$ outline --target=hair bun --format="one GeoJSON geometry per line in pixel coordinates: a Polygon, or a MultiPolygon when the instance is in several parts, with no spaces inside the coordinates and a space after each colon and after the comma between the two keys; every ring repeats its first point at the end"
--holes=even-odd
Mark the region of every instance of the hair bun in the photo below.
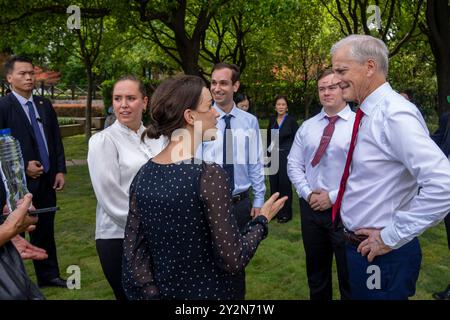
{"type": "Polygon", "coordinates": [[[161,130],[158,125],[159,124],[154,123],[150,123],[147,127],[145,131],[143,133],[141,137],[141,140],[144,140],[145,136],[146,136],[151,139],[158,139],[161,135],[162,134],[161,130]]]}

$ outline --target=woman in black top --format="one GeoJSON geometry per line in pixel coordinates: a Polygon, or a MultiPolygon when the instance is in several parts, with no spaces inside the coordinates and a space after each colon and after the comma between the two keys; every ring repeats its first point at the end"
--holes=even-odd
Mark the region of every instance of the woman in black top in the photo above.
{"type": "MultiPolygon", "coordinates": [[[[279,162],[278,160],[279,166],[277,173],[269,176],[270,186],[271,193],[279,192],[281,196],[288,196],[288,200],[277,216],[277,221],[280,223],[285,223],[292,219],[292,186],[287,174],[287,158],[294,140],[298,125],[295,118],[292,116],[288,115],[288,102],[286,97],[280,95],[275,98],[275,104],[276,116],[271,116],[269,121],[268,134],[268,139],[267,143],[268,147],[268,153],[273,159],[278,151],[279,162]]],[[[274,164],[273,160],[270,163],[274,164]]]]}
{"type": "Polygon", "coordinates": [[[286,197],[275,201],[279,194],[273,195],[261,209],[261,214],[248,223],[244,233],[240,234],[235,218],[231,215],[232,201],[227,175],[221,167],[194,158],[195,151],[202,141],[215,134],[218,114],[212,106],[212,98],[202,79],[194,76],[183,76],[168,79],[160,85],[152,96],[150,110],[152,121],[145,134],[152,139],[163,135],[172,137],[171,141],[163,151],[143,166],[134,179],[130,189],[130,210],[125,231],[123,269],[123,284],[126,295],[130,299],[234,299],[238,293],[233,285],[233,276],[244,268],[254,254],[260,242],[267,234],[268,223],[284,204],[286,197]]]}

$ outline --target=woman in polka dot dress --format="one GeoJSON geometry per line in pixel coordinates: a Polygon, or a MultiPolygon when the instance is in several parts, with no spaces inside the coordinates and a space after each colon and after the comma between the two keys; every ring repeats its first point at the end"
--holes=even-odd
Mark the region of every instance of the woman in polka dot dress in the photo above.
{"type": "Polygon", "coordinates": [[[261,214],[248,223],[244,232],[240,234],[235,218],[231,216],[232,202],[227,173],[218,165],[204,162],[194,157],[195,152],[202,142],[212,139],[215,133],[218,114],[212,106],[211,94],[201,78],[193,76],[182,76],[168,79],[161,84],[152,96],[150,109],[152,123],[145,132],[146,136],[153,139],[163,136],[172,137],[171,141],[163,151],[142,167],[134,179],[130,189],[130,210],[125,231],[123,269],[123,286],[127,297],[134,300],[149,299],[235,299],[239,294],[233,284],[233,277],[248,264],[262,239],[266,238],[268,223],[284,204],[287,198],[277,199],[279,194],[274,194],[262,207],[261,214]]]}

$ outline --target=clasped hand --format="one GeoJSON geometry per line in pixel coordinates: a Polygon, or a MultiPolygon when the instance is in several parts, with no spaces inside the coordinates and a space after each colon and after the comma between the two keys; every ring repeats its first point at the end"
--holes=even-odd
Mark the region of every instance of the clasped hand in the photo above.
{"type": "Polygon", "coordinates": [[[329,197],[329,196],[328,192],[322,189],[317,189],[313,191],[309,197],[309,204],[313,210],[318,211],[324,211],[332,207],[332,203],[329,197]]]}

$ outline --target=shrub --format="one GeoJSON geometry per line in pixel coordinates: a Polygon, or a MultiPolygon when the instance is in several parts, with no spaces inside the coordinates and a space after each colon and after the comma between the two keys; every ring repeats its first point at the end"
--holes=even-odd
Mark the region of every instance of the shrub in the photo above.
{"type": "MultiPolygon", "coordinates": [[[[58,117],[85,117],[85,110],[86,106],[83,104],[55,104],[53,105],[55,112],[56,112],[58,117]]],[[[92,106],[92,117],[100,117],[104,116],[103,112],[102,107],[94,106],[92,106]]]]}
{"type": "Polygon", "coordinates": [[[58,117],[58,123],[60,126],[63,125],[77,124],[77,123],[73,118],[65,117],[58,117]]]}

